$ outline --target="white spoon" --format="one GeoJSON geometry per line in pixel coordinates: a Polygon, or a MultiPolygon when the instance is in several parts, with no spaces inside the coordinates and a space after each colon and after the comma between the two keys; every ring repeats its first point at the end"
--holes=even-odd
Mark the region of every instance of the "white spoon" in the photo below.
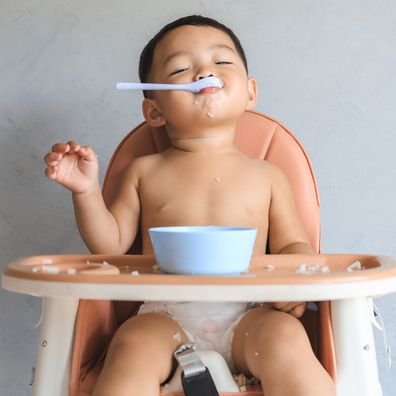
{"type": "Polygon", "coordinates": [[[168,84],[146,83],[135,83],[121,82],[117,83],[116,87],[120,90],[178,90],[189,91],[194,93],[198,93],[207,88],[216,87],[221,89],[224,85],[223,81],[216,77],[207,77],[191,83],[179,84],[168,84]]]}

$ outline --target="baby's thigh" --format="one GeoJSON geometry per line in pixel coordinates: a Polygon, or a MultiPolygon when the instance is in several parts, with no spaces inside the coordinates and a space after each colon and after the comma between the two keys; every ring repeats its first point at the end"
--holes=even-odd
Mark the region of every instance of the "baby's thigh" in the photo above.
{"type": "Polygon", "coordinates": [[[249,368],[252,362],[260,361],[261,363],[266,360],[281,359],[292,354],[294,350],[302,351],[310,349],[310,343],[305,330],[300,320],[289,314],[272,309],[265,306],[261,306],[251,310],[246,314],[235,329],[232,350],[233,357],[236,367],[244,373],[250,373],[249,368]]]}
{"type": "Polygon", "coordinates": [[[130,364],[132,367],[136,361],[143,365],[146,363],[153,369],[157,368],[161,377],[167,376],[174,366],[173,351],[182,343],[188,342],[188,338],[178,323],[166,316],[156,313],[145,313],[133,317],[128,320],[118,329],[113,338],[110,345],[107,357],[107,361],[118,361],[125,365],[130,364]]]}

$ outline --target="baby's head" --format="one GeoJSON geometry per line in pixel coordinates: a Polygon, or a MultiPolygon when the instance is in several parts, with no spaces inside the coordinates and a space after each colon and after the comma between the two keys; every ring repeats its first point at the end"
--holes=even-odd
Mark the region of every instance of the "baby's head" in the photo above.
{"type": "Polygon", "coordinates": [[[144,92],[143,111],[147,122],[152,126],[165,126],[171,138],[173,130],[179,137],[181,131],[189,131],[196,137],[194,129],[200,132],[208,128],[234,125],[245,110],[254,107],[256,100],[256,81],[247,76],[247,63],[243,48],[235,34],[228,28],[222,24],[210,18],[194,15],[179,19],[165,26],[151,39],[142,52],[139,67],[139,75],[141,82],[147,82],[173,84],[189,83],[210,76],[214,76],[220,79],[224,84],[223,88],[214,89],[204,93],[195,94],[184,91],[158,91],[144,92]]]}
{"type": "MultiPolygon", "coordinates": [[[[187,26],[196,26],[213,28],[223,32],[231,39],[238,55],[239,55],[247,73],[248,73],[248,68],[247,61],[244,50],[238,38],[231,29],[214,19],[198,15],[192,15],[190,16],[182,17],[164,26],[145,46],[140,56],[139,67],[139,78],[142,83],[152,82],[152,78],[151,74],[153,70],[154,53],[159,42],[169,33],[180,27],[187,26]]],[[[144,96],[147,97],[148,92],[144,90],[144,96]]]]}

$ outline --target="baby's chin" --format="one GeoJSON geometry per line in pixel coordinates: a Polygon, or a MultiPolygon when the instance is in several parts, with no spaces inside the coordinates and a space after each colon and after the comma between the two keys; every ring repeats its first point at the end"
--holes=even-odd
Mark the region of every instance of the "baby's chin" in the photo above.
{"type": "Polygon", "coordinates": [[[219,112],[221,108],[225,105],[224,101],[224,97],[221,93],[221,89],[213,87],[208,88],[209,89],[214,91],[207,92],[200,94],[196,95],[193,101],[194,105],[197,106],[199,111],[204,118],[214,119],[219,112]]]}

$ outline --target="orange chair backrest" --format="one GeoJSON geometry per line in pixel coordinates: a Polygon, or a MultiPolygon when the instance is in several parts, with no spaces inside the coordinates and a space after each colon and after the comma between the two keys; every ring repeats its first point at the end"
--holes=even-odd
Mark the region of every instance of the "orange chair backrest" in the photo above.
{"type": "MultiPolygon", "coordinates": [[[[275,120],[263,114],[247,110],[238,122],[235,139],[235,144],[241,151],[250,156],[266,160],[279,166],[287,175],[292,186],[299,214],[309,235],[312,246],[316,252],[320,252],[320,205],[316,181],[310,161],[304,149],[290,131],[275,120]]],[[[141,156],[160,152],[169,147],[169,140],[164,128],[150,128],[146,123],[142,123],[125,137],[116,150],[109,164],[103,186],[103,193],[106,204],[110,204],[116,193],[123,171],[132,159],[141,156]]],[[[130,252],[137,253],[141,252],[138,238],[130,252]]]]}

